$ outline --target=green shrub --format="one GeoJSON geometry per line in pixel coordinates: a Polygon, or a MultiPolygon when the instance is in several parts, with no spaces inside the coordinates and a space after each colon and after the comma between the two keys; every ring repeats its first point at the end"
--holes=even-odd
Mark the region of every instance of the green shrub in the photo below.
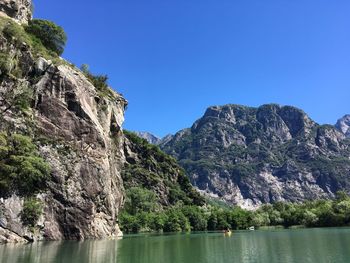
{"type": "Polygon", "coordinates": [[[36,36],[25,31],[24,27],[15,22],[11,19],[0,16],[0,33],[11,43],[18,48],[22,48],[24,43],[29,46],[35,58],[41,56],[45,58],[53,61],[58,64],[62,63],[58,57],[57,53],[48,48],[44,46],[41,40],[36,37],[36,36]]]}
{"type": "Polygon", "coordinates": [[[95,75],[89,71],[89,67],[87,64],[83,64],[80,69],[91,83],[92,83],[101,97],[108,97],[113,98],[114,96],[113,91],[109,88],[108,83],[108,76],[106,75],[95,75]]]}
{"type": "Polygon", "coordinates": [[[21,220],[24,226],[35,227],[36,224],[42,213],[42,205],[41,201],[36,198],[29,198],[24,201],[23,208],[20,214],[21,220]]]}
{"type": "Polygon", "coordinates": [[[207,225],[208,223],[205,215],[203,210],[200,207],[196,206],[186,206],[182,208],[182,210],[183,214],[188,218],[191,228],[191,230],[196,231],[203,231],[207,230],[207,225]]]}
{"type": "Polygon", "coordinates": [[[168,210],[167,209],[166,214],[167,218],[164,225],[164,231],[167,232],[187,232],[191,230],[189,219],[184,215],[180,209],[173,208],[168,210]]]}
{"type": "Polygon", "coordinates": [[[264,205],[255,211],[248,211],[238,207],[224,207],[215,205],[208,205],[205,207],[201,207],[194,205],[185,205],[178,203],[174,206],[164,207],[164,211],[150,212],[139,211],[134,215],[130,215],[124,211],[119,217],[122,230],[128,233],[136,233],[140,231],[156,231],[173,232],[196,231],[218,231],[226,229],[246,229],[251,226],[260,227],[281,227],[292,228],[296,226],[315,227],[323,227],[350,226],[350,196],[341,192],[341,198],[330,200],[324,200],[308,201],[304,203],[296,203],[278,202],[272,205],[264,205]]]}
{"type": "Polygon", "coordinates": [[[50,21],[46,20],[38,19],[32,19],[29,23],[25,30],[39,39],[46,48],[53,51],[58,55],[60,55],[63,53],[64,49],[67,39],[66,33],[64,32],[63,28],[50,21]]]}
{"type": "Polygon", "coordinates": [[[5,25],[3,29],[3,33],[6,38],[11,41],[15,41],[13,42],[16,46],[20,45],[25,42],[26,43],[28,43],[30,41],[28,36],[24,30],[22,26],[11,20],[4,21],[6,21],[5,25]]]}
{"type": "Polygon", "coordinates": [[[9,74],[12,68],[12,61],[8,53],[0,52],[0,76],[9,74]]]}
{"type": "Polygon", "coordinates": [[[140,224],[137,221],[137,217],[126,212],[122,212],[119,216],[119,223],[123,232],[128,233],[138,233],[141,228],[140,224]]]}
{"type": "Polygon", "coordinates": [[[149,190],[143,188],[137,187],[132,187],[126,191],[125,211],[132,215],[135,215],[140,212],[151,212],[155,211],[156,207],[156,197],[155,193],[149,190]]]}
{"type": "Polygon", "coordinates": [[[42,191],[46,188],[46,183],[49,177],[50,170],[49,166],[38,154],[35,146],[29,137],[23,135],[17,134],[8,135],[0,132],[0,197],[6,197],[14,192],[22,196],[31,196],[42,191]]]}

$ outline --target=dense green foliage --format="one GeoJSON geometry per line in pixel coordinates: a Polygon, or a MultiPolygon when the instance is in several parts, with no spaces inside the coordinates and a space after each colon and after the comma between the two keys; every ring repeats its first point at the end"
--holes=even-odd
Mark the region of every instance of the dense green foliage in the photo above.
{"type": "Polygon", "coordinates": [[[36,147],[32,142],[30,138],[24,135],[16,134],[9,135],[4,133],[0,133],[0,197],[5,197],[13,193],[16,193],[21,196],[31,196],[42,191],[46,188],[46,183],[48,179],[50,169],[47,163],[38,155],[36,147]]]}
{"type": "Polygon", "coordinates": [[[3,52],[0,52],[0,76],[3,75],[10,73],[11,69],[12,69],[11,60],[8,54],[3,52]]]}
{"type": "Polygon", "coordinates": [[[126,137],[130,143],[131,150],[138,155],[136,159],[127,158],[128,163],[122,174],[124,183],[127,188],[135,187],[139,187],[153,191],[156,195],[156,202],[160,203],[163,205],[174,205],[178,202],[182,202],[187,205],[193,204],[198,205],[204,205],[204,200],[193,187],[185,174],[183,169],[178,165],[175,159],[161,151],[157,146],[149,144],[146,140],[139,137],[132,132],[124,131],[126,137]]]}
{"type": "MultiPolygon", "coordinates": [[[[57,53],[48,48],[43,44],[41,40],[34,35],[27,32],[24,27],[15,22],[10,19],[4,17],[0,17],[0,34],[3,36],[12,44],[17,48],[22,48],[24,43],[33,51],[33,55],[36,57],[42,56],[43,57],[56,62],[54,63],[61,63],[57,56],[57,53]]],[[[20,71],[20,65],[17,65],[18,59],[17,57],[10,57],[8,53],[4,53],[1,59],[2,61],[6,61],[11,64],[11,70],[15,70],[20,71]]],[[[15,75],[20,75],[19,73],[15,75]]]]}
{"type": "Polygon", "coordinates": [[[67,39],[67,37],[63,29],[59,26],[52,22],[47,20],[38,19],[34,19],[29,22],[25,29],[28,33],[33,35],[40,40],[45,47],[50,50],[54,52],[58,55],[62,55],[67,39]]]}
{"type": "MultiPolygon", "coordinates": [[[[173,232],[190,231],[190,222],[188,217],[186,217],[182,210],[187,207],[187,212],[190,213],[190,206],[184,206],[179,203],[175,206],[171,206],[167,209],[165,209],[157,202],[155,194],[151,191],[143,188],[135,187],[127,190],[126,201],[124,209],[119,218],[120,223],[123,231],[127,233],[143,231],[158,231],[173,232]]],[[[193,208],[198,209],[198,215],[201,214],[199,206],[193,206],[193,208]]],[[[197,222],[194,222],[195,226],[194,227],[198,226],[197,222]]],[[[200,230],[194,228],[192,230],[200,230]]]]}
{"type": "Polygon", "coordinates": [[[204,198],[195,190],[186,176],[182,168],[178,166],[175,159],[164,153],[157,146],[149,144],[146,140],[139,137],[132,132],[124,131],[128,144],[131,155],[127,157],[127,164],[122,174],[124,185],[126,189],[126,200],[124,208],[119,217],[120,224],[125,232],[154,231],[176,232],[180,231],[199,230],[204,230],[206,227],[206,221],[202,219],[206,209],[202,208],[205,203],[204,198]]]}
{"type": "Polygon", "coordinates": [[[24,202],[22,211],[21,211],[20,215],[22,223],[26,226],[33,227],[35,227],[35,225],[42,213],[42,204],[39,199],[33,198],[27,198],[24,202]]]}
{"type": "Polygon", "coordinates": [[[350,197],[343,192],[338,192],[337,198],[334,200],[323,200],[309,201],[304,203],[298,204],[277,202],[277,203],[270,205],[265,205],[256,211],[253,223],[257,226],[277,225],[281,225],[285,227],[290,227],[296,225],[300,225],[308,227],[321,227],[344,226],[349,226],[350,222],[350,197]]]}
{"type": "Polygon", "coordinates": [[[125,203],[124,206],[125,211],[127,211],[131,214],[134,215],[140,212],[152,212],[157,210],[156,208],[157,206],[155,193],[149,190],[137,187],[133,187],[127,190],[127,198],[125,203]]]}
{"type": "MultiPolygon", "coordinates": [[[[259,228],[270,227],[319,227],[350,226],[350,197],[344,193],[340,192],[335,200],[322,200],[310,201],[300,204],[284,202],[280,202],[264,205],[256,211],[248,211],[237,207],[233,208],[213,206],[209,205],[201,207],[200,206],[179,204],[164,210],[159,210],[155,207],[149,209],[149,199],[138,198],[138,202],[134,202],[132,206],[127,206],[120,216],[120,223],[123,230],[127,233],[136,233],[142,231],[159,231],[170,232],[193,231],[217,231],[227,229],[246,229],[252,226],[259,228]],[[132,207],[137,205],[137,209],[132,207]]],[[[138,189],[128,192],[127,201],[130,197],[129,194],[137,192],[142,196],[151,194],[138,189]]]]}
{"type": "Polygon", "coordinates": [[[81,70],[91,83],[94,85],[98,92],[100,96],[105,97],[109,97],[113,98],[114,96],[112,90],[109,88],[108,83],[108,76],[106,75],[95,75],[89,71],[89,67],[86,63],[81,66],[81,70]]]}
{"type": "Polygon", "coordinates": [[[235,229],[245,229],[249,227],[252,220],[253,213],[237,207],[232,209],[218,207],[208,205],[204,206],[192,205],[186,205],[182,202],[178,202],[176,205],[167,207],[154,206],[154,196],[151,191],[139,188],[133,188],[127,191],[126,204],[124,209],[120,216],[119,221],[123,230],[127,233],[135,233],[143,231],[185,232],[190,231],[223,230],[228,228],[235,229]]]}

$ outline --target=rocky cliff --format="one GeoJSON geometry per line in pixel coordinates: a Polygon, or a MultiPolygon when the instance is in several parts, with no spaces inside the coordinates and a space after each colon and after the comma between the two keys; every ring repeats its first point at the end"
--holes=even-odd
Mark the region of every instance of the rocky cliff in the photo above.
{"type": "Polygon", "coordinates": [[[204,200],[190,183],[183,170],[177,163],[175,159],[165,154],[157,147],[131,133],[123,134],[122,127],[127,101],[119,94],[108,87],[105,76],[94,76],[86,67],[80,70],[63,59],[43,45],[36,36],[31,35],[18,21],[27,22],[20,14],[20,4],[29,7],[26,1],[4,1],[0,5],[8,16],[0,16],[0,243],[71,239],[76,240],[117,237],[122,235],[118,225],[118,217],[127,195],[125,189],[136,188],[154,192],[157,197],[156,201],[161,209],[181,203],[202,205],[204,200]]]}
{"type": "Polygon", "coordinates": [[[344,134],[346,135],[344,136],[350,137],[350,115],[345,115],[345,116],[338,120],[335,126],[336,128],[344,134]]]}
{"type": "Polygon", "coordinates": [[[32,4],[31,0],[1,0],[0,5],[0,16],[7,16],[14,19],[16,21],[20,23],[28,23],[32,16],[32,4]]]}
{"type": "Polygon", "coordinates": [[[237,204],[246,208],[254,208],[264,203],[269,203],[279,201],[300,201],[319,198],[332,198],[337,191],[343,189],[350,193],[350,143],[343,133],[330,125],[319,125],[309,118],[302,110],[288,106],[281,106],[272,104],[254,108],[237,105],[217,106],[208,108],[203,117],[196,121],[191,128],[180,131],[169,141],[162,144],[161,148],[178,159],[187,172],[193,184],[200,190],[208,195],[221,199],[231,204],[237,204]]]}
{"type": "MultiPolygon", "coordinates": [[[[107,92],[102,92],[89,81],[82,72],[61,58],[45,56],[44,47],[34,46],[27,38],[23,29],[6,18],[0,16],[0,109],[1,115],[0,130],[8,134],[24,134],[32,139],[41,155],[50,167],[51,171],[46,190],[36,196],[43,203],[43,213],[34,229],[23,225],[20,218],[20,212],[23,208],[25,197],[19,195],[15,192],[10,196],[0,196],[0,242],[46,239],[51,240],[117,237],[120,233],[117,223],[118,212],[123,202],[123,187],[121,172],[124,161],[122,125],[124,118],[124,110],[127,103],[123,97],[109,88],[107,92]],[[20,107],[23,103],[30,106],[25,109],[20,107]]],[[[11,8],[17,12],[14,16],[3,7],[9,3],[12,7],[13,1],[2,1],[1,8],[20,21],[23,13],[20,7],[11,8]]],[[[27,5],[26,1],[18,2],[27,5]]]]}

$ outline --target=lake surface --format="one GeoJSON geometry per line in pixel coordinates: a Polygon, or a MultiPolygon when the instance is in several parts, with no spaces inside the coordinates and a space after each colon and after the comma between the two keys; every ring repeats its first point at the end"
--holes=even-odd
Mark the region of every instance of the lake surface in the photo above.
{"type": "Polygon", "coordinates": [[[233,263],[256,263],[272,263],[276,262],[287,263],[305,263],[309,262],[322,263],[350,263],[350,228],[329,228],[327,229],[308,229],[265,231],[242,231],[234,232],[229,238],[220,233],[208,233],[169,235],[156,236],[152,235],[126,236],[121,240],[88,241],[80,242],[65,241],[61,242],[47,242],[25,245],[10,245],[0,246],[0,263],[33,263],[39,262],[50,263],[89,262],[110,263],[114,262],[121,263],[233,263]]]}

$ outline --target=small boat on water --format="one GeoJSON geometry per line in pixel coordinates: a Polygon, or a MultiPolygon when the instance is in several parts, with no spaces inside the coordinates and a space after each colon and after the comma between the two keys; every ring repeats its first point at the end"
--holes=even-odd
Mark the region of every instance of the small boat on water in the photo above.
{"type": "Polygon", "coordinates": [[[248,228],[248,230],[253,231],[256,229],[254,228],[256,227],[252,226],[248,228]]]}

